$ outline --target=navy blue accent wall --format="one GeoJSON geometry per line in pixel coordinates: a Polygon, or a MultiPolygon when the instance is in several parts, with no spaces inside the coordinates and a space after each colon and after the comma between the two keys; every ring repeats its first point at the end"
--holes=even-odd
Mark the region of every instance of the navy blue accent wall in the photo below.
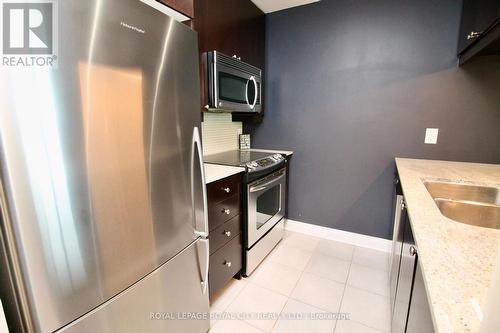
{"type": "Polygon", "coordinates": [[[318,3],[294,8],[267,15],[265,98],[266,113],[263,124],[244,126],[253,136],[253,147],[288,149],[296,151],[292,161],[290,179],[289,218],[310,223],[378,237],[390,238],[392,234],[391,208],[393,190],[394,156],[404,157],[494,163],[500,163],[500,57],[490,57],[473,61],[463,67],[457,67],[456,51],[460,18],[461,0],[324,0],[318,3]],[[438,145],[424,145],[425,127],[439,127],[438,145]]]}

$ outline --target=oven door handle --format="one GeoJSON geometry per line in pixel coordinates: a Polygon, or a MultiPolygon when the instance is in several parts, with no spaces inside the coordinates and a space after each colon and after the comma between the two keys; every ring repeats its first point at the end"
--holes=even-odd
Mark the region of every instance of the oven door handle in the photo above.
{"type": "Polygon", "coordinates": [[[267,189],[278,183],[280,183],[283,178],[285,178],[286,174],[287,173],[283,173],[282,175],[267,182],[261,185],[260,183],[258,186],[250,186],[249,191],[251,193],[259,192],[267,189]]]}

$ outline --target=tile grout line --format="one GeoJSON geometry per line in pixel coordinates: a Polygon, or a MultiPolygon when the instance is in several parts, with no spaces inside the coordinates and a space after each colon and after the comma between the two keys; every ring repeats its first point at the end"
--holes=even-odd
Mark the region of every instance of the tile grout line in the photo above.
{"type": "Polygon", "coordinates": [[[377,328],[372,327],[367,325],[367,324],[359,322],[360,321],[350,319],[350,321],[351,321],[355,323],[370,329],[371,330],[381,333],[390,333],[390,331],[388,332],[383,331],[377,328]]]}
{"type": "MultiPolygon", "coordinates": [[[[229,308],[236,300],[241,293],[246,289],[251,282],[249,280],[245,282],[245,286],[237,293],[231,302],[227,305],[226,309],[223,310],[223,312],[226,312],[229,308]]],[[[261,332],[265,333],[269,333],[260,328],[253,325],[249,322],[245,320],[235,319],[238,321],[240,321],[256,329],[261,332]]]]}
{"type": "MultiPolygon", "coordinates": [[[[246,281],[244,286],[241,289],[241,290],[236,293],[230,302],[229,301],[227,306],[226,304],[226,307],[222,309],[222,312],[226,312],[227,310],[234,302],[243,291],[244,290],[247,288],[249,281],[246,281]]],[[[239,279],[238,281],[240,281],[239,279]]]]}
{"type": "MultiPolygon", "coordinates": [[[[345,292],[348,286],[355,289],[378,296],[386,298],[390,298],[387,296],[383,296],[379,294],[354,286],[350,285],[348,285],[347,281],[349,280],[347,279],[343,296],[342,295],[341,306],[344,299],[345,292]]],[[[355,320],[349,319],[356,323],[361,325],[379,332],[385,332],[383,331],[382,331],[377,328],[370,326],[365,323],[362,323],[355,320]]],[[[348,279],[349,277],[351,272],[350,272],[352,264],[360,265],[358,264],[353,262],[353,259],[351,263],[349,270],[348,279]]],[[[351,258],[354,259],[354,250],[353,252],[353,258],[351,258]]],[[[366,267],[368,266],[361,265],[360,266],[366,267]]],[[[336,330],[337,322],[336,324],[335,328],[336,330]]],[[[332,332],[335,333],[335,332],[336,331],[332,332]]]]}
{"type": "MultiPolygon", "coordinates": [[[[343,291],[340,303],[339,304],[338,313],[339,315],[342,308],[342,306],[344,299],[345,293],[347,288],[349,279],[351,272],[351,267],[353,263],[354,255],[354,253],[356,249],[356,247],[354,247],[351,256],[351,260],[349,266],[349,268],[345,283],[344,287],[344,291],[343,291]]],[[[337,317],[337,319],[335,323],[334,329],[332,333],[336,333],[334,332],[336,331],[339,319],[337,317]]]]}
{"type": "MultiPolygon", "coordinates": [[[[240,291],[236,293],[231,301],[222,309],[221,308],[221,313],[225,313],[230,306],[236,299],[240,294],[248,285],[248,283],[250,282],[246,281],[244,286],[242,287],[240,291]]],[[[222,320],[216,320],[214,323],[213,327],[212,327],[211,323],[210,326],[209,333],[210,331],[210,330],[217,325],[217,323],[221,321],[222,320]]],[[[210,306],[209,307],[210,309],[210,306]]]]}
{"type": "MultiPolygon", "coordinates": [[[[287,300],[285,303],[285,304],[281,310],[280,314],[282,314],[284,309],[289,302],[294,299],[291,297],[298,284],[302,277],[315,251],[318,244],[316,244],[316,245],[312,252],[311,251],[311,255],[304,266],[304,267],[301,271],[300,275],[290,293],[291,294],[287,296],[287,300]]],[[[272,332],[276,326],[278,320],[276,320],[272,327],[270,332],[272,332]]],[[[283,265],[286,266],[288,265],[283,265]]]]}

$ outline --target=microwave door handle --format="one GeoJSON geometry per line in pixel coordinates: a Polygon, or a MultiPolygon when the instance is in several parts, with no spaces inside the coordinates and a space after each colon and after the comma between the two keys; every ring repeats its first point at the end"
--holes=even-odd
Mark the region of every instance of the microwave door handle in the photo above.
{"type": "Polygon", "coordinates": [[[257,102],[257,93],[258,95],[257,86],[257,82],[254,76],[251,76],[248,80],[246,86],[246,93],[245,91],[246,96],[246,100],[247,104],[250,108],[252,110],[254,109],[257,102]],[[248,98],[248,86],[250,82],[253,82],[254,90],[254,99],[252,103],[251,105],[250,102],[248,98]]]}
{"type": "Polygon", "coordinates": [[[252,106],[251,104],[251,109],[254,109],[257,102],[258,92],[258,87],[257,82],[254,76],[251,76],[250,80],[253,82],[254,90],[254,100],[252,106]]]}

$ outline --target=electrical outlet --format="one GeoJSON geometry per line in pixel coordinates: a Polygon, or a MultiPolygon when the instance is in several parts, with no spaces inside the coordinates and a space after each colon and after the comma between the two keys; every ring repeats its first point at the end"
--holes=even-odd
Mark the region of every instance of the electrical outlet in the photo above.
{"type": "Polygon", "coordinates": [[[428,128],[426,129],[425,140],[425,144],[437,144],[439,129],[437,128],[428,128]]]}

